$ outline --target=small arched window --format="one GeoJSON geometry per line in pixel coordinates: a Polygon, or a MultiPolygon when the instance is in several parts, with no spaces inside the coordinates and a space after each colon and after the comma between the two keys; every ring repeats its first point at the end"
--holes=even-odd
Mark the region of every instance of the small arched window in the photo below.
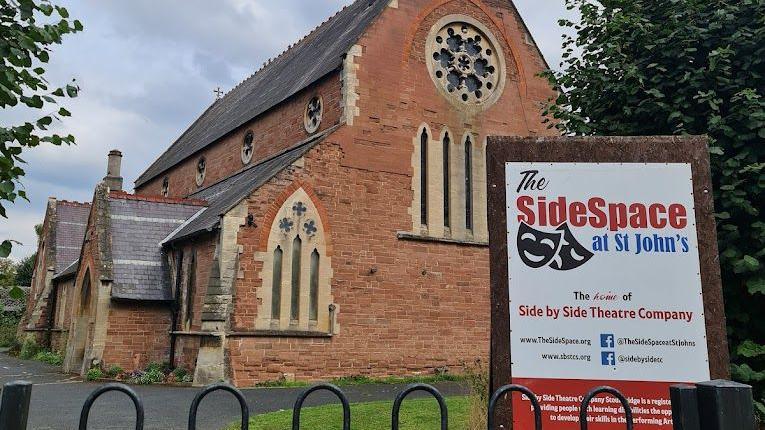
{"type": "Polygon", "coordinates": [[[447,131],[444,136],[442,144],[443,146],[443,205],[444,227],[449,228],[451,224],[450,219],[450,202],[451,190],[450,177],[451,173],[450,164],[450,149],[451,143],[449,134],[447,131]]]}
{"type": "Polygon", "coordinates": [[[205,157],[201,157],[198,161],[196,167],[196,175],[195,177],[197,186],[202,186],[204,182],[206,175],[206,161],[205,157]]]}
{"type": "Polygon", "coordinates": [[[274,250],[273,259],[273,272],[272,289],[271,312],[271,318],[276,320],[280,319],[281,313],[282,278],[283,268],[283,252],[281,246],[279,246],[274,250]]]}
{"type": "Polygon", "coordinates": [[[298,321],[300,316],[299,307],[300,309],[301,268],[302,240],[298,234],[293,241],[292,246],[292,259],[291,294],[291,320],[298,321]]]}
{"type": "Polygon", "coordinates": [[[464,158],[465,162],[465,225],[466,229],[472,231],[473,229],[473,185],[472,172],[473,168],[472,153],[472,145],[471,138],[468,136],[465,141],[464,148],[465,154],[464,158]]]}
{"type": "Polygon", "coordinates": [[[420,205],[421,211],[420,215],[421,225],[428,225],[428,143],[429,137],[427,131],[423,128],[420,139],[420,205]]]}
{"type": "Polygon", "coordinates": [[[310,270],[310,285],[309,317],[310,321],[317,321],[318,317],[319,284],[319,278],[320,256],[318,250],[314,249],[311,255],[310,270]]]}

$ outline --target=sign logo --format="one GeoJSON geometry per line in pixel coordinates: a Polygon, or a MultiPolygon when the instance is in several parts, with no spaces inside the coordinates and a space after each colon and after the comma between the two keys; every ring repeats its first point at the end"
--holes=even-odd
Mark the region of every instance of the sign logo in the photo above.
{"type": "Polygon", "coordinates": [[[563,223],[553,232],[545,232],[537,230],[522,222],[519,226],[517,240],[517,248],[522,261],[528,266],[535,269],[548,266],[555,270],[564,271],[576,269],[590,260],[595,255],[579,243],[574,236],[569,227],[568,223],[563,223]]]}

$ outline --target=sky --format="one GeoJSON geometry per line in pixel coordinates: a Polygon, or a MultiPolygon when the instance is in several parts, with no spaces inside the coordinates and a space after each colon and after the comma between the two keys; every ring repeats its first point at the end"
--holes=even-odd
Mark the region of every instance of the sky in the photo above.
{"type": "MultiPolygon", "coordinates": [[[[70,147],[39,147],[24,153],[26,176],[23,180],[30,202],[20,201],[8,208],[9,219],[0,219],[0,239],[10,238],[22,243],[13,247],[12,259],[20,259],[37,251],[34,225],[42,222],[48,197],[53,196],[63,200],[91,201],[95,184],[105,176],[107,152],[112,148],[123,151],[123,174],[126,189],[132,190],[133,181],[161,153],[214,101],[216,87],[228,91],[255,71],[269,58],[274,57],[352,0],[139,0],[121,1],[85,0],[58,0],[57,3],[67,7],[71,16],[83,22],[86,30],[66,38],[53,52],[46,77],[52,84],[63,85],[75,78],[81,89],[80,96],[63,104],[73,115],[55,126],[56,132],[75,135],[78,144],[70,147]]],[[[561,0],[514,0],[550,66],[557,67],[561,57],[561,31],[557,24],[559,18],[570,15],[561,0]]],[[[3,111],[0,123],[9,125],[24,118],[24,113],[3,111]]]]}

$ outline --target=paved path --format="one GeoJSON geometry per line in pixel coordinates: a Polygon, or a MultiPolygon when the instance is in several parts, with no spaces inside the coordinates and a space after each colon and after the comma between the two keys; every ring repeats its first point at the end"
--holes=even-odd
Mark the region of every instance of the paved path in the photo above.
{"type": "MultiPolygon", "coordinates": [[[[29,426],[29,430],[64,430],[77,429],[81,407],[89,394],[101,384],[82,382],[77,378],[60,373],[59,368],[38,362],[18,360],[0,352],[0,385],[15,380],[26,380],[34,383],[29,426]]],[[[143,400],[145,411],[145,429],[150,430],[186,429],[190,404],[200,389],[162,386],[138,386],[134,388],[143,400]]],[[[109,393],[99,398],[90,415],[89,429],[122,429],[133,428],[134,412],[131,402],[123,394],[109,393]]],[[[218,430],[239,418],[239,409],[233,397],[227,393],[213,393],[206,397],[199,410],[198,430],[218,430]]],[[[301,389],[268,388],[243,390],[252,414],[290,409],[301,389]]],[[[381,400],[392,400],[403,387],[394,385],[362,385],[342,388],[352,403],[381,400]]],[[[465,394],[465,389],[454,382],[437,385],[445,396],[465,394]]],[[[307,405],[324,404],[335,401],[331,395],[317,394],[307,405]]]]}

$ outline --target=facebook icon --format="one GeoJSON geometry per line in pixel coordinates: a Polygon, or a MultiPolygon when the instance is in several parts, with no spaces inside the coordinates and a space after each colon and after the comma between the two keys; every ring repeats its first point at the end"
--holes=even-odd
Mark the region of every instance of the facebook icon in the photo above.
{"type": "Polygon", "coordinates": [[[612,334],[602,334],[600,335],[601,347],[604,348],[614,348],[614,335],[612,334]]]}
{"type": "Polygon", "coordinates": [[[605,366],[614,366],[616,365],[615,360],[615,353],[612,351],[603,351],[601,354],[602,361],[602,365],[605,366]]]}

